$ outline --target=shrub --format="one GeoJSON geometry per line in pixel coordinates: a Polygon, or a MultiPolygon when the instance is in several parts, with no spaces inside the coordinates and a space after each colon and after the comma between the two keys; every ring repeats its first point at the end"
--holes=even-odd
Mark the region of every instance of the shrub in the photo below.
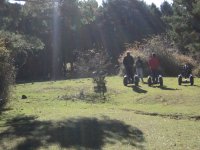
{"type": "Polygon", "coordinates": [[[14,69],[11,63],[10,57],[9,55],[9,51],[5,48],[5,44],[3,40],[0,39],[0,107],[4,106],[8,101],[9,99],[9,92],[10,86],[13,82],[14,76],[14,69]]]}
{"type": "Polygon", "coordinates": [[[94,88],[94,92],[104,96],[104,92],[105,94],[107,92],[106,83],[106,79],[105,81],[106,76],[109,72],[110,69],[112,65],[108,56],[105,51],[90,50],[86,52],[88,53],[80,54],[79,55],[78,60],[76,63],[76,70],[79,76],[84,77],[91,77],[93,78],[94,88]]]}
{"type": "Polygon", "coordinates": [[[95,73],[94,71],[93,82],[95,84],[94,88],[94,92],[97,93],[101,93],[99,94],[104,96],[104,93],[108,92],[107,91],[106,82],[105,78],[106,76],[104,72],[100,71],[101,72],[96,71],[95,73]]]}
{"type": "Polygon", "coordinates": [[[123,68],[122,61],[128,50],[132,55],[135,59],[139,55],[146,65],[145,66],[144,71],[146,75],[149,73],[148,65],[147,64],[149,57],[152,53],[155,53],[159,58],[161,64],[161,68],[160,68],[163,75],[170,76],[177,76],[180,72],[180,67],[186,63],[188,63],[192,66],[194,70],[197,69],[197,62],[192,59],[192,57],[181,54],[179,52],[175,45],[174,46],[173,42],[168,39],[167,36],[163,35],[157,35],[159,36],[154,36],[141,42],[142,43],[137,42],[133,44],[127,45],[127,50],[120,56],[119,61],[122,67],[121,68],[121,73],[122,73],[124,69],[123,68]]]}

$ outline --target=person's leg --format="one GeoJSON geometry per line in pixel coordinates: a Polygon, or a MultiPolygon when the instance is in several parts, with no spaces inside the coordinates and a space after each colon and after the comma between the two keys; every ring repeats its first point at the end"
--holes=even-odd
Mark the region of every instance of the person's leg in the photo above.
{"type": "Polygon", "coordinates": [[[139,77],[140,75],[139,68],[136,68],[136,73],[139,77]]]}
{"type": "Polygon", "coordinates": [[[129,76],[129,72],[128,67],[125,67],[125,71],[127,76],[129,76]]]}
{"type": "Polygon", "coordinates": [[[155,82],[156,83],[158,83],[158,74],[159,76],[158,70],[154,70],[155,82]]]}
{"type": "Polygon", "coordinates": [[[130,69],[130,77],[132,80],[133,82],[134,80],[134,72],[132,67],[130,67],[129,71],[130,69]]]}
{"type": "Polygon", "coordinates": [[[144,82],[143,79],[143,70],[144,69],[140,68],[140,77],[142,82],[144,82]]]}
{"type": "Polygon", "coordinates": [[[132,75],[132,71],[131,67],[127,67],[125,68],[126,70],[126,74],[129,79],[133,79],[132,75]]]}
{"type": "Polygon", "coordinates": [[[136,68],[136,72],[139,78],[141,79],[141,68],[136,68]]]}
{"type": "Polygon", "coordinates": [[[156,83],[157,82],[156,77],[156,70],[152,70],[152,73],[153,83],[156,83]]]}

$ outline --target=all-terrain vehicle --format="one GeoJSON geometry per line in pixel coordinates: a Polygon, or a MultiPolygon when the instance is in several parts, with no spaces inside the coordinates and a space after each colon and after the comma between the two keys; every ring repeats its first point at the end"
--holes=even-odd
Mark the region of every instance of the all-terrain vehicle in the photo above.
{"type": "Polygon", "coordinates": [[[194,85],[194,78],[192,74],[192,70],[190,65],[189,64],[185,64],[182,68],[181,74],[178,75],[178,84],[181,85],[183,83],[187,83],[185,84],[189,83],[191,86],[194,85]],[[184,77],[184,81],[183,79],[184,77]]]}
{"type": "Polygon", "coordinates": [[[129,84],[135,84],[135,86],[138,86],[139,84],[139,79],[138,75],[134,75],[134,77],[133,78],[129,77],[131,76],[125,75],[123,79],[123,83],[125,87],[126,86],[129,84]]]}
{"type": "Polygon", "coordinates": [[[149,75],[148,78],[147,82],[149,87],[150,86],[151,86],[155,84],[159,84],[161,88],[162,86],[163,88],[163,79],[162,75],[158,74],[157,76],[156,74],[154,78],[153,75],[149,75]]]}

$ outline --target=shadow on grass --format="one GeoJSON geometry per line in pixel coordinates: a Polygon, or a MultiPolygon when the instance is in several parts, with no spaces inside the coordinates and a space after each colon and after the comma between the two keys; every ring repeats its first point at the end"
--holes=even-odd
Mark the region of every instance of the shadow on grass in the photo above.
{"type": "Polygon", "coordinates": [[[150,86],[150,88],[160,88],[162,90],[167,90],[171,91],[176,90],[180,90],[176,88],[170,88],[166,86],[155,85],[151,85],[153,86],[150,86]]]}
{"type": "Polygon", "coordinates": [[[2,107],[1,109],[0,107],[0,115],[4,112],[12,110],[12,108],[6,108],[2,107]]]}
{"type": "Polygon", "coordinates": [[[126,124],[123,122],[117,120],[113,120],[107,119],[99,120],[95,118],[72,118],[65,121],[58,122],[46,121],[39,121],[34,117],[19,116],[11,120],[7,121],[6,125],[10,127],[5,131],[0,134],[1,139],[0,142],[0,149],[4,139],[5,141],[9,137],[11,141],[21,137],[26,140],[18,144],[14,149],[19,150],[24,149],[29,150],[34,149],[38,149],[42,147],[48,149],[48,145],[57,144],[61,148],[74,148],[79,149],[83,148],[88,149],[101,149],[106,144],[114,144],[120,142],[124,144],[130,145],[138,149],[143,149],[142,143],[144,142],[143,132],[137,128],[126,124]]]}
{"type": "Polygon", "coordinates": [[[138,86],[132,86],[133,91],[139,93],[147,93],[147,91],[142,89],[138,86]]]}
{"type": "Polygon", "coordinates": [[[196,87],[200,88],[200,86],[198,85],[193,85],[187,84],[183,84],[179,86],[190,87],[196,87]]]}
{"type": "Polygon", "coordinates": [[[198,85],[194,85],[192,86],[200,88],[200,86],[198,85]]]}
{"type": "Polygon", "coordinates": [[[166,86],[162,86],[161,88],[159,85],[160,89],[165,90],[173,90],[171,91],[175,90],[179,90],[180,89],[174,88],[170,88],[166,86]]]}
{"type": "Polygon", "coordinates": [[[148,82],[144,81],[143,84],[148,84],[148,82]]]}

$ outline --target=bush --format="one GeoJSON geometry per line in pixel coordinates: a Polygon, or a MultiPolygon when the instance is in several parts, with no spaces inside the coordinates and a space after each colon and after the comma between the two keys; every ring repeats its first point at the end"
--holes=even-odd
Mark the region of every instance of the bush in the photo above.
{"type": "Polygon", "coordinates": [[[105,79],[106,75],[105,73],[100,71],[101,72],[96,71],[95,73],[94,71],[93,82],[95,84],[94,88],[94,92],[97,93],[101,93],[99,94],[104,96],[104,92],[105,94],[107,92],[106,81],[105,79]]]}
{"type": "Polygon", "coordinates": [[[193,69],[193,74],[198,77],[200,77],[200,66],[196,67],[193,69]]]}
{"type": "MultiPolygon", "coordinates": [[[[127,50],[121,55],[119,59],[119,63],[121,64],[121,69],[120,73],[121,75],[124,69],[122,63],[123,59],[127,52],[127,51],[131,52],[132,56],[136,59],[139,55],[146,65],[145,66],[144,71],[146,75],[149,73],[148,64],[147,64],[149,57],[152,53],[155,53],[159,58],[161,64],[161,68],[160,68],[163,75],[170,76],[176,76],[180,73],[180,69],[183,64],[188,63],[193,67],[193,70],[196,70],[198,65],[197,66],[198,63],[192,59],[192,57],[181,54],[179,52],[175,45],[174,46],[173,42],[168,39],[167,36],[163,35],[158,35],[160,36],[154,36],[148,39],[147,39],[140,43],[138,42],[135,43],[130,45],[127,45],[127,50]]],[[[195,71],[195,75],[197,75],[195,71]]]]}
{"type": "Polygon", "coordinates": [[[90,50],[85,53],[79,54],[78,60],[76,63],[76,70],[80,78],[81,77],[91,77],[93,78],[94,88],[94,92],[96,93],[98,93],[103,96],[105,95],[103,94],[107,92],[106,81],[105,79],[107,74],[109,73],[111,69],[110,69],[112,65],[108,56],[105,51],[90,50]]]}
{"type": "Polygon", "coordinates": [[[10,86],[13,82],[14,76],[14,69],[11,63],[10,57],[9,55],[9,51],[7,51],[6,47],[5,49],[5,44],[3,40],[0,39],[0,108],[1,108],[8,102],[9,98],[9,92],[10,86]]]}

